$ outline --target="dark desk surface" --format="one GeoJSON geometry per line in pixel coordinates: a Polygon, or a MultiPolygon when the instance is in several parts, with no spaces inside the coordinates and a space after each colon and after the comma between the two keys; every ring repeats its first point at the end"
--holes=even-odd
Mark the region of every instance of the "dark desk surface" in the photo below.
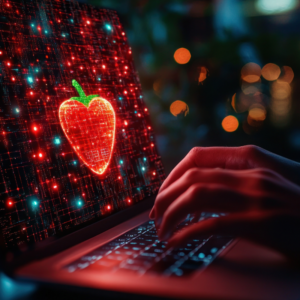
{"type": "MultiPolygon", "coordinates": [[[[57,289],[49,288],[41,288],[34,284],[30,284],[17,282],[8,277],[2,273],[0,273],[0,299],[3,300],[65,300],[69,299],[76,300],[82,299],[95,300],[99,300],[100,298],[99,296],[91,295],[87,295],[83,293],[78,292],[66,291],[57,289]]],[[[113,298],[101,297],[101,300],[112,300],[113,298]]]]}
{"type": "MultiPolygon", "coordinates": [[[[0,272],[0,300],[70,300],[68,299],[77,300],[113,300],[120,300],[120,298],[115,296],[103,296],[88,294],[81,292],[76,291],[64,290],[52,288],[41,288],[34,284],[30,284],[18,282],[13,280],[0,272]]],[[[137,296],[133,298],[132,296],[124,296],[121,300],[137,300],[141,299],[145,300],[145,297],[141,297],[137,296]]]]}

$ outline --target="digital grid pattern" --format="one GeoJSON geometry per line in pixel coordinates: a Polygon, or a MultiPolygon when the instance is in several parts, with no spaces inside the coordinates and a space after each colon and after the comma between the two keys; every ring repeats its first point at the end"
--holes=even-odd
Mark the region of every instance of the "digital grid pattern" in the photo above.
{"type": "Polygon", "coordinates": [[[35,0],[31,1],[0,1],[0,207],[0,241],[9,249],[20,249],[24,246],[67,231],[87,222],[101,218],[142,200],[146,197],[155,194],[164,179],[164,173],[161,160],[157,153],[148,111],[144,103],[139,80],[133,64],[131,48],[127,45],[127,39],[116,13],[110,10],[99,9],[72,1],[35,0]],[[80,94],[74,86],[74,80],[78,83],[84,94],[80,94]],[[87,101],[81,101],[85,96],[87,101]]]}

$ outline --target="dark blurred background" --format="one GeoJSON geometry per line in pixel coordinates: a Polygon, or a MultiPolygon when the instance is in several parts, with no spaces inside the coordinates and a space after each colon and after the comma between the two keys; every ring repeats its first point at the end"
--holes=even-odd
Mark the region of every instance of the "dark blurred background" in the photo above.
{"type": "Polygon", "coordinates": [[[298,97],[299,92],[300,44],[300,6],[298,0],[217,0],[213,1],[201,0],[196,1],[128,0],[117,1],[109,0],[85,0],[86,3],[114,9],[118,12],[133,50],[136,67],[139,73],[146,102],[150,111],[159,149],[167,172],[194,146],[236,146],[248,144],[255,144],[297,161],[300,153],[300,113],[298,97]]]}

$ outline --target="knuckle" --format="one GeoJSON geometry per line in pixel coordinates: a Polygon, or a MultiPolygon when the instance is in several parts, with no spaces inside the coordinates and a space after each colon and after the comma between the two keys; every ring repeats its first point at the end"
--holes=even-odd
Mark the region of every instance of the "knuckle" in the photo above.
{"type": "Polygon", "coordinates": [[[204,192],[205,189],[203,185],[199,184],[195,184],[193,185],[189,188],[190,196],[191,199],[195,199],[200,193],[204,192]]]}
{"type": "Polygon", "coordinates": [[[197,177],[200,171],[200,170],[196,168],[191,168],[193,169],[189,169],[185,174],[187,178],[186,179],[190,181],[191,180],[192,180],[196,177],[197,177]]]}
{"type": "Polygon", "coordinates": [[[254,156],[256,156],[259,151],[259,147],[258,147],[255,145],[246,145],[241,147],[243,151],[244,154],[251,157],[254,156]]]}
{"type": "Polygon", "coordinates": [[[189,157],[193,157],[198,156],[201,150],[201,147],[194,147],[189,151],[188,155],[189,157]]]}

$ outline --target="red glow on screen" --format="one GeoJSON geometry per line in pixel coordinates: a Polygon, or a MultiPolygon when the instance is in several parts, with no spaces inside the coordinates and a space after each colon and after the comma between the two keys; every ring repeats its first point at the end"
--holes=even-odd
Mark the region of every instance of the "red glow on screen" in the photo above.
{"type": "MultiPolygon", "coordinates": [[[[114,110],[111,104],[106,100],[95,95],[91,96],[84,96],[72,98],[63,102],[59,109],[59,117],[62,128],[71,145],[79,157],[93,172],[100,175],[105,172],[109,164],[112,154],[115,138],[115,131],[116,119],[114,110]],[[91,98],[91,100],[85,100],[91,98]],[[85,103],[84,105],[81,101],[85,103]]],[[[78,83],[73,79],[73,84],[80,93],[84,93],[78,83]]]]}
{"type": "Polygon", "coordinates": [[[107,209],[110,210],[111,208],[111,206],[109,205],[107,205],[107,209]]]}
{"type": "Polygon", "coordinates": [[[41,158],[43,157],[43,154],[41,153],[40,152],[38,156],[41,158]]]}
{"type": "Polygon", "coordinates": [[[128,203],[131,203],[131,199],[128,199],[128,203]]]}
{"type": "Polygon", "coordinates": [[[154,177],[156,174],[156,172],[153,172],[154,177]]]}
{"type": "Polygon", "coordinates": [[[57,185],[55,185],[54,184],[53,189],[57,189],[57,185]]]}

